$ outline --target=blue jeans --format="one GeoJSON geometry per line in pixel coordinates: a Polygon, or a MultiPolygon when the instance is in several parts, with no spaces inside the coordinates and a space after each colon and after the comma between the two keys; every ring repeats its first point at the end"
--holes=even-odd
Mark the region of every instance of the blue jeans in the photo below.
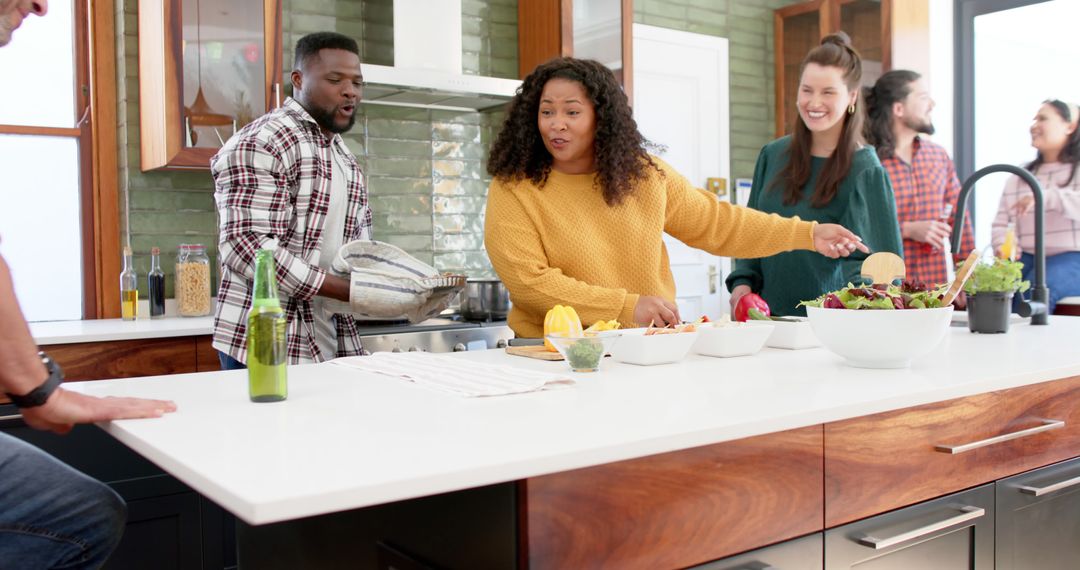
{"type": "MultiPolygon", "coordinates": [[[[1049,290],[1049,314],[1053,313],[1058,301],[1063,298],[1073,296],[1080,296],[1080,252],[1067,252],[1046,257],[1046,283],[1049,290]]],[[[1023,278],[1032,282],[1034,287],[1034,255],[1023,252],[1020,260],[1024,265],[1023,278]]],[[[1023,297],[1030,299],[1030,292],[1026,292],[1023,297]]]]}
{"type": "Polygon", "coordinates": [[[246,365],[223,352],[218,351],[219,361],[221,366],[221,370],[231,370],[246,369],[246,365]]]}
{"type": "Polygon", "coordinates": [[[4,490],[0,497],[0,566],[33,569],[95,569],[102,566],[121,538],[126,520],[125,502],[108,486],[66,465],[38,448],[5,434],[0,434],[0,477],[4,490]]]}

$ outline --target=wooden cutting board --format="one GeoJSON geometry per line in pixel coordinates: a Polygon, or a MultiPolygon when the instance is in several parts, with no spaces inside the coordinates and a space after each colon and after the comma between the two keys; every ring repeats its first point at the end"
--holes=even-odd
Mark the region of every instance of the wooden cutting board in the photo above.
{"type": "Polygon", "coordinates": [[[506,354],[521,356],[549,361],[561,361],[565,359],[557,352],[548,351],[543,345],[529,345],[527,346],[510,346],[505,348],[506,354]]]}

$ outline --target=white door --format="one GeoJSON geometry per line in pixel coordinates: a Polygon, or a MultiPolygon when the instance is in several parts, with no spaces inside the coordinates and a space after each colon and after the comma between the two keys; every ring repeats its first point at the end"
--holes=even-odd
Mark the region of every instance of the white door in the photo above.
{"type": "MultiPolygon", "coordinates": [[[[695,185],[705,187],[707,178],[722,178],[729,182],[728,39],[638,24],[633,24],[634,115],[640,130],[647,139],[667,148],[660,156],[695,185]]],[[[726,311],[728,295],[722,281],[730,269],[730,261],[688,246],[666,234],[664,238],[671,262],[680,314],[684,319],[692,320],[703,314],[714,318],[726,311]]],[[[728,191],[721,199],[730,199],[728,191]]]]}

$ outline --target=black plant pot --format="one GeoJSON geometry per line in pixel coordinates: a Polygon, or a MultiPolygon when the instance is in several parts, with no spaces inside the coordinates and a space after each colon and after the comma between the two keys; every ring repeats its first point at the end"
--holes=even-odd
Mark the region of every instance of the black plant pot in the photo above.
{"type": "Polygon", "coordinates": [[[1011,313],[1013,292],[984,292],[967,296],[967,307],[969,331],[977,333],[1008,333],[1009,322],[1011,313]]]}

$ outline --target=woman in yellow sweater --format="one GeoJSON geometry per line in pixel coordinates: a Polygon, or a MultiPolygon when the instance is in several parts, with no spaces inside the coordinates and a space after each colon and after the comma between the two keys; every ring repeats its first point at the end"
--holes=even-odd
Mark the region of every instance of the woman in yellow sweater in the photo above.
{"type": "Polygon", "coordinates": [[[833,258],[847,255],[856,250],[867,251],[859,237],[837,224],[821,224],[766,214],[721,201],[693,185],[663,161],[647,153],[626,97],[611,71],[596,61],[560,57],[537,67],[525,80],[511,103],[505,123],[490,152],[488,171],[494,178],[488,193],[485,226],[485,245],[494,268],[508,288],[514,305],[507,320],[519,337],[542,337],[545,312],[557,303],[573,305],[586,326],[596,321],[616,319],[625,326],[676,323],[681,320],[674,302],[675,286],[662,236],[664,231],[689,245],[721,256],[760,257],[796,249],[814,250],[833,258]]]}

